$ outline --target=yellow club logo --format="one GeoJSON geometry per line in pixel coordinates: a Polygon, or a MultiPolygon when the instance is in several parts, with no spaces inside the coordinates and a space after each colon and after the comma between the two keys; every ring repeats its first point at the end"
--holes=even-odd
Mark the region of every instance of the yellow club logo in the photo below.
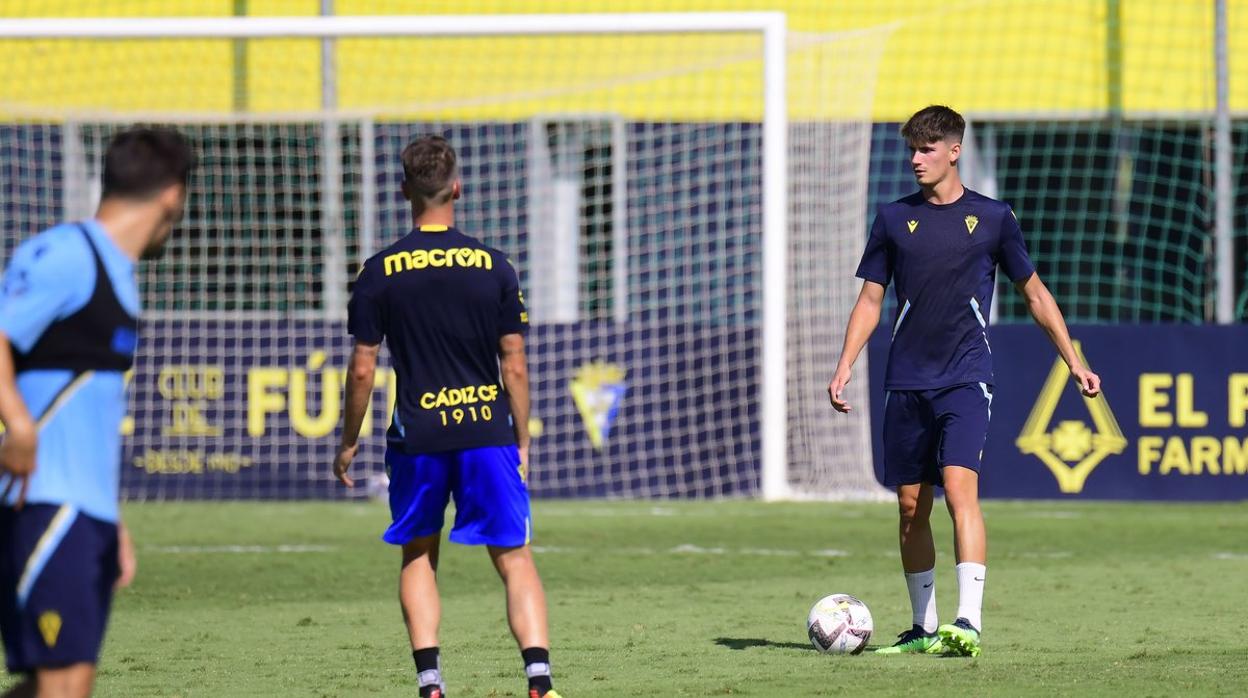
{"type": "Polygon", "coordinates": [[[979,221],[978,217],[973,215],[969,215],[964,218],[964,221],[968,231],[968,235],[973,234],[974,231],[979,221]]]}
{"type": "Polygon", "coordinates": [[[37,623],[46,645],[49,648],[55,648],[62,625],[62,619],[58,612],[54,611],[46,611],[39,616],[37,623]]]}
{"type": "Polygon", "coordinates": [[[583,365],[577,370],[569,385],[574,401],[583,421],[588,438],[595,449],[601,450],[607,438],[627,388],[624,381],[627,371],[617,364],[599,361],[595,361],[583,365]]]}
{"type": "MultiPolygon", "coordinates": [[[[1058,357],[1015,444],[1023,454],[1034,455],[1046,465],[1057,480],[1061,492],[1071,494],[1081,493],[1088,476],[1108,456],[1123,453],[1128,443],[1120,428],[1104,394],[1094,398],[1081,397],[1082,403],[1088,410],[1093,427],[1080,420],[1061,420],[1050,430],[1057,407],[1064,389],[1071,383],[1068,367],[1058,357]]],[[[1079,343],[1075,342],[1075,349],[1081,360],[1087,365],[1079,343]]]]}

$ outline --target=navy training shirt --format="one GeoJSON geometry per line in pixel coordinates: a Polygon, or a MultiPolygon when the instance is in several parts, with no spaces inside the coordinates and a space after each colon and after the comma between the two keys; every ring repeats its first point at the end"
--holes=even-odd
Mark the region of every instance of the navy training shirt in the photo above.
{"type": "Polygon", "coordinates": [[[919,192],[879,208],[856,276],[886,286],[893,280],[897,303],[885,383],[885,390],[925,390],[969,383],[993,384],[991,352],[987,337],[985,316],[991,304],[998,264],[1013,283],[1028,279],[1036,270],[1029,258],[1018,221],[1008,205],[965,188],[963,196],[953,203],[940,205],[927,202],[919,192]]]}
{"type": "Polygon", "coordinates": [[[528,322],[516,272],[504,255],[450,226],[422,226],[366,261],[356,281],[348,309],[348,330],[358,341],[371,344],[387,343],[398,379],[397,401],[387,436],[390,445],[410,454],[515,444],[508,400],[500,380],[499,341],[503,335],[525,332],[528,322]]]}

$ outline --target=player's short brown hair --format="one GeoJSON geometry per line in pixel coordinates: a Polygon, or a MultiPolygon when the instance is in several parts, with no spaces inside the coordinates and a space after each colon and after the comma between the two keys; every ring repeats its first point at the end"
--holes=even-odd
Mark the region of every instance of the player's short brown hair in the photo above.
{"type": "Polygon", "coordinates": [[[901,135],[907,144],[912,146],[923,145],[943,140],[961,143],[965,130],[965,120],[960,114],[949,107],[941,105],[932,105],[922,109],[911,116],[901,129],[901,135]]]}
{"type": "Polygon", "coordinates": [[[119,132],[112,137],[104,155],[102,178],[102,198],[114,197],[146,199],[175,184],[187,185],[190,172],[196,166],[196,158],[186,138],[176,131],[166,128],[136,127],[119,132]]]}
{"type": "Polygon", "coordinates": [[[404,172],[404,179],[408,193],[420,213],[429,205],[441,205],[450,201],[453,195],[453,185],[458,175],[456,152],[444,137],[436,135],[427,135],[416,138],[405,147],[401,156],[404,172]]]}

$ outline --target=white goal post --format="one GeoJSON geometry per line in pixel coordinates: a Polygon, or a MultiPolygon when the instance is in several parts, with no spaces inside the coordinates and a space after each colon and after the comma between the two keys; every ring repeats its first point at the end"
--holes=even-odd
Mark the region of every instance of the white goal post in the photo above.
{"type": "MultiPolygon", "coordinates": [[[[757,34],[762,42],[761,206],[760,341],[758,380],[760,483],[757,492],[765,500],[780,500],[803,495],[792,490],[790,420],[795,417],[789,394],[791,387],[788,366],[791,360],[789,294],[793,292],[790,228],[790,139],[788,57],[792,49],[783,12],[713,12],[709,13],[652,13],[557,15],[417,16],[234,18],[24,19],[0,21],[0,41],[27,39],[241,39],[321,38],[550,36],[620,34],[757,34]]],[[[866,383],[865,351],[859,374],[859,383],[866,383]]],[[[842,327],[832,328],[838,343],[842,327]]],[[[870,464],[851,464],[859,472],[870,464]]],[[[325,119],[338,118],[331,112],[322,114],[325,119]]]]}

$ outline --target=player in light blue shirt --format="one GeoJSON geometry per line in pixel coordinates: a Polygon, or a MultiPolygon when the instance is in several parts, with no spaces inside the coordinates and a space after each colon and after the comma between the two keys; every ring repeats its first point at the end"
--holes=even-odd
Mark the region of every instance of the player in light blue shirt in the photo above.
{"type": "Polygon", "coordinates": [[[15,689],[20,695],[89,696],[115,586],[127,585],[134,573],[134,551],[119,516],[120,427],[126,408],[124,373],[133,365],[141,303],[136,276],[137,260],[157,257],[184,209],[187,179],[195,159],[186,140],[176,132],[160,129],[133,129],[114,136],[104,157],[102,199],[93,219],[58,225],[19,245],[0,283],[0,419],[7,430],[0,451],[4,499],[0,511],[0,626],[9,671],[26,676],[15,689]]]}

